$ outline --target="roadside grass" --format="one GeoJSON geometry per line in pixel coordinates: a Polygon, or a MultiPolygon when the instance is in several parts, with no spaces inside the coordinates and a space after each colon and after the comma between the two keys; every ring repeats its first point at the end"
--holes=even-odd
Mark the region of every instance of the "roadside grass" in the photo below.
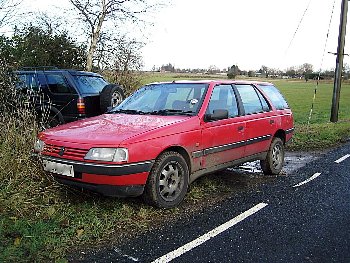
{"type": "MultiPolygon", "coordinates": [[[[140,198],[119,199],[102,197],[88,192],[79,192],[57,184],[42,172],[41,165],[30,157],[31,150],[37,131],[31,112],[23,111],[27,114],[18,119],[18,115],[5,116],[1,115],[0,130],[0,216],[0,262],[66,262],[69,254],[79,258],[79,250],[116,244],[120,241],[173,221],[196,212],[209,205],[217,203],[241,189],[250,189],[264,182],[261,178],[235,175],[228,171],[203,177],[192,184],[184,202],[180,207],[169,210],[155,209],[144,204],[140,198]]],[[[330,147],[349,137],[350,131],[350,84],[343,83],[340,107],[340,122],[334,124],[329,122],[332,88],[332,83],[322,82],[318,89],[310,126],[307,124],[316,82],[273,80],[288,100],[295,116],[296,133],[293,141],[288,147],[292,150],[312,150],[330,147]]],[[[151,74],[144,77],[143,83],[177,79],[198,79],[199,76],[172,74],[151,74]]],[[[213,78],[204,74],[203,78],[213,78]]]]}

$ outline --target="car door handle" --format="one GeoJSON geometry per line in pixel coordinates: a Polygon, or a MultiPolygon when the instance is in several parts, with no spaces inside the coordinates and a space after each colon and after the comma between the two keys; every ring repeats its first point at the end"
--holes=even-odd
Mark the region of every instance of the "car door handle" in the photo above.
{"type": "Polygon", "coordinates": [[[245,128],[243,126],[238,126],[238,131],[241,131],[245,128]]]}
{"type": "Polygon", "coordinates": [[[270,124],[274,124],[275,121],[274,120],[270,120],[270,124]]]}

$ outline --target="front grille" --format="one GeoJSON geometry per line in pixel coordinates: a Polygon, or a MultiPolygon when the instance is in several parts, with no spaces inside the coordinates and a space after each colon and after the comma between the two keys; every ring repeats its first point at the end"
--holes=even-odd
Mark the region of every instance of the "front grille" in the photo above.
{"type": "Polygon", "coordinates": [[[50,144],[46,144],[42,152],[43,155],[47,155],[59,157],[67,159],[82,160],[83,160],[88,151],[89,150],[73,148],[68,147],[58,146],[50,144]]]}

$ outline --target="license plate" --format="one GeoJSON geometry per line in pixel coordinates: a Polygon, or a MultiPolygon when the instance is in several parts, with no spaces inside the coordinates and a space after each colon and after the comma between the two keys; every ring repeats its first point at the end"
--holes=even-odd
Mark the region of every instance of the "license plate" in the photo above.
{"type": "Polygon", "coordinates": [[[44,170],[48,172],[66,176],[73,177],[74,177],[74,170],[72,165],[69,165],[55,162],[51,161],[43,160],[44,170]]]}

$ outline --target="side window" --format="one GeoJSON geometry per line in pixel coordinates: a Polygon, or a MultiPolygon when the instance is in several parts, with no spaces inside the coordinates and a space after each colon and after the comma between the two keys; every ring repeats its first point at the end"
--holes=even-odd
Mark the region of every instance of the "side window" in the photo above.
{"type": "Polygon", "coordinates": [[[224,109],[228,110],[229,114],[229,117],[233,117],[238,116],[238,109],[237,102],[235,94],[231,85],[219,85],[214,88],[214,89],[211,96],[207,110],[207,114],[212,114],[214,110],[220,109],[224,109]]]}
{"type": "Polygon", "coordinates": [[[260,99],[258,94],[253,86],[249,85],[236,85],[236,87],[240,95],[242,101],[245,114],[251,114],[261,112],[263,112],[263,106],[260,99]]]}
{"type": "Polygon", "coordinates": [[[39,84],[34,74],[20,74],[19,76],[18,74],[19,81],[17,84],[18,87],[21,88],[25,88],[31,91],[39,91],[39,84]]]}
{"type": "Polygon", "coordinates": [[[71,93],[71,91],[68,84],[63,76],[58,74],[48,74],[46,75],[47,79],[47,82],[49,89],[52,93],[71,93]]]}
{"type": "Polygon", "coordinates": [[[259,97],[264,111],[269,111],[271,110],[269,105],[266,100],[263,96],[258,90],[257,92],[259,97]]]}
{"type": "Polygon", "coordinates": [[[24,89],[28,87],[27,80],[27,76],[23,74],[19,74],[21,75],[18,75],[18,82],[16,84],[17,88],[24,89]]]}
{"type": "Polygon", "coordinates": [[[39,84],[35,76],[36,75],[29,75],[29,88],[34,91],[39,91],[39,84]]]}
{"type": "Polygon", "coordinates": [[[260,85],[259,87],[262,91],[266,93],[266,94],[269,98],[276,109],[281,110],[279,109],[284,109],[289,108],[289,107],[286,101],[282,95],[277,88],[271,85],[260,85]]]}

